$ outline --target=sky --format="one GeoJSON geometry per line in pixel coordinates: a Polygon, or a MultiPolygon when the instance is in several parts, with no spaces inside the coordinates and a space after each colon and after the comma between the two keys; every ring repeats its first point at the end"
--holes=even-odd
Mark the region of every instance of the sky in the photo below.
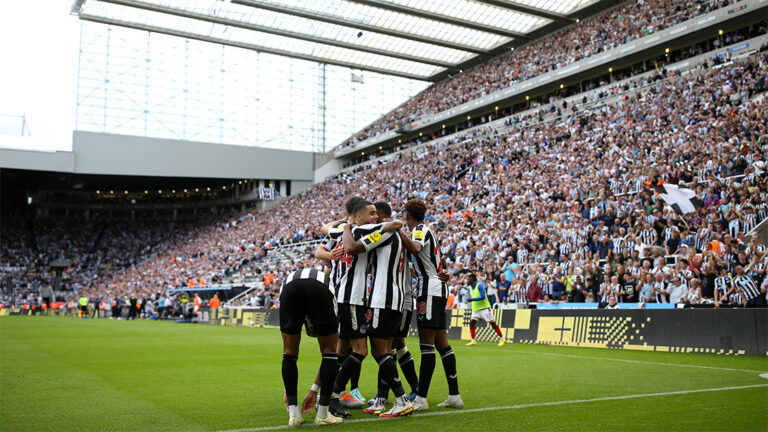
{"type": "Polygon", "coordinates": [[[25,147],[66,150],[71,148],[75,118],[79,32],[79,22],[77,17],[70,15],[71,0],[24,0],[4,2],[0,20],[0,55],[3,61],[0,71],[0,147],[25,147]],[[25,114],[28,127],[32,139],[19,140],[22,119],[7,116],[20,116],[25,114]]]}

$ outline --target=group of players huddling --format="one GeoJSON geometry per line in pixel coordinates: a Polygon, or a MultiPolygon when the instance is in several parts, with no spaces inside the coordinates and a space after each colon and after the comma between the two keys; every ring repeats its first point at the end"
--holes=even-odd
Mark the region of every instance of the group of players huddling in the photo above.
{"type": "Polygon", "coordinates": [[[341,402],[350,407],[362,405],[365,401],[357,388],[362,363],[368,353],[368,340],[370,340],[371,353],[378,365],[378,394],[364,411],[382,417],[397,417],[429,409],[427,397],[436,362],[436,350],[440,354],[449,388],[449,398],[437,406],[463,409],[463,402],[459,394],[455,355],[447,339],[446,329],[447,273],[441,271],[444,266],[435,234],[424,221],[427,208],[423,200],[411,199],[405,205],[405,222],[411,235],[402,232],[403,222],[391,219],[393,209],[385,202],[372,203],[355,196],[346,202],[347,218],[327,224],[320,231],[327,237],[315,252],[315,257],[330,264],[325,271],[299,268],[285,279],[280,296],[280,323],[284,348],[282,371],[290,426],[300,426],[303,422],[302,414],[310,411],[317,401],[316,425],[340,424],[348,414],[341,402]],[[297,363],[301,331],[305,324],[309,335],[317,337],[322,355],[319,371],[312,388],[299,408],[297,397],[298,368],[297,363]],[[413,359],[405,344],[414,308],[414,294],[420,343],[421,361],[418,379],[413,359]],[[412,391],[407,395],[398,375],[397,360],[412,391]],[[387,410],[389,390],[395,394],[394,404],[387,410]],[[352,391],[344,392],[351,380],[352,391]]]}

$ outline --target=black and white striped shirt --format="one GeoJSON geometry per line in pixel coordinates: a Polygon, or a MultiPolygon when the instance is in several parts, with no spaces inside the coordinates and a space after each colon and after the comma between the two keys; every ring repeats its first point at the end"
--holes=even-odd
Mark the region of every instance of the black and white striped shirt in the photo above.
{"type": "Polygon", "coordinates": [[[737,289],[741,291],[746,301],[749,301],[756,297],[760,295],[760,290],[758,286],[752,278],[745,274],[741,276],[737,276],[733,279],[733,283],[737,289]]]}
{"type": "Polygon", "coordinates": [[[414,266],[416,277],[414,284],[416,288],[417,298],[421,298],[429,296],[448,298],[447,286],[437,278],[437,274],[441,269],[441,256],[439,246],[435,236],[430,227],[426,224],[420,224],[414,228],[412,235],[412,240],[421,244],[422,248],[419,254],[415,255],[414,266]]]}
{"type": "Polygon", "coordinates": [[[643,244],[648,245],[652,245],[655,243],[657,235],[654,229],[643,229],[639,234],[639,236],[643,244]]]}
{"type": "Polygon", "coordinates": [[[315,280],[327,286],[329,282],[328,278],[324,272],[316,269],[305,268],[303,269],[299,269],[293,272],[287,276],[281,288],[281,292],[284,287],[290,283],[294,281],[301,280],[315,280]]]}
{"type": "Polygon", "coordinates": [[[517,257],[517,263],[520,264],[525,264],[527,261],[528,254],[528,250],[524,247],[522,247],[518,249],[516,253],[517,257]]]}
{"type": "Polygon", "coordinates": [[[370,274],[372,275],[369,307],[373,309],[389,309],[397,311],[401,311],[403,307],[405,283],[404,277],[407,269],[406,254],[400,235],[391,235],[388,239],[378,243],[370,252],[370,274]]]}
{"type": "MultiPolygon", "coordinates": [[[[355,239],[361,241],[365,247],[365,251],[355,255],[349,255],[345,253],[340,260],[344,260],[346,264],[346,271],[341,274],[339,280],[339,285],[337,293],[337,302],[343,304],[366,305],[367,295],[367,269],[369,256],[368,252],[374,248],[379,244],[389,239],[394,234],[391,232],[383,232],[382,230],[385,224],[377,224],[373,225],[365,225],[352,228],[352,234],[355,239]]],[[[343,227],[332,229],[329,234],[336,234],[340,229],[343,233],[343,227]]]]}
{"type": "MultiPolygon", "coordinates": [[[[338,296],[339,283],[342,274],[346,273],[348,260],[345,253],[339,260],[330,260],[330,287],[336,296],[338,296]]],[[[320,246],[330,252],[337,248],[343,248],[341,241],[343,230],[343,226],[349,222],[343,221],[334,225],[320,246]]]]}
{"type": "Polygon", "coordinates": [[[724,295],[730,290],[733,280],[729,274],[725,276],[719,276],[715,278],[715,288],[719,293],[719,297],[720,301],[725,301],[724,295]]]}
{"type": "MultiPolygon", "coordinates": [[[[660,292],[656,291],[654,294],[654,298],[656,303],[669,303],[668,294],[664,294],[660,292]]],[[[668,293],[668,288],[664,282],[654,282],[653,287],[657,289],[668,293]]]]}
{"type": "Polygon", "coordinates": [[[620,254],[622,253],[624,249],[625,239],[622,237],[615,237],[612,239],[614,255],[615,254],[620,254]]]}

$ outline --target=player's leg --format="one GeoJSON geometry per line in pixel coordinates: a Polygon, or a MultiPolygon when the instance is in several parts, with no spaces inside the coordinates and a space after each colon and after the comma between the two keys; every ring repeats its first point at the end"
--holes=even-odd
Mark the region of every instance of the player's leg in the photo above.
{"type": "Polygon", "coordinates": [[[418,410],[424,410],[428,409],[427,397],[436,363],[434,341],[435,343],[435,329],[419,328],[419,343],[421,354],[421,360],[419,372],[419,380],[417,396],[414,400],[414,407],[418,410]]]}
{"type": "Polygon", "coordinates": [[[498,346],[504,346],[505,342],[505,339],[502,332],[500,328],[494,319],[493,311],[489,308],[482,311],[483,318],[494,330],[498,336],[500,340],[498,346]]]}
{"type": "MultiPolygon", "coordinates": [[[[331,406],[333,411],[339,398],[350,380],[353,374],[358,373],[361,367],[362,362],[367,355],[367,339],[365,335],[365,310],[360,306],[355,305],[339,304],[339,319],[340,337],[349,340],[352,348],[352,353],[346,358],[339,371],[334,385],[331,406]]],[[[342,410],[334,413],[336,415],[351,416],[348,412],[342,410]]]]}
{"type": "Polygon", "coordinates": [[[298,332],[295,334],[282,333],[283,345],[282,374],[285,392],[285,398],[289,413],[289,425],[295,427],[303,423],[303,419],[300,412],[297,401],[298,370],[297,365],[301,335],[302,333],[298,332]]]}
{"type": "MultiPolygon", "coordinates": [[[[413,411],[412,403],[408,400],[398,375],[396,364],[391,352],[390,338],[395,332],[399,321],[398,312],[385,309],[373,309],[368,324],[368,331],[370,338],[372,354],[379,366],[381,380],[392,390],[396,398],[395,403],[391,410],[381,413],[381,417],[396,417],[409,414],[413,411]]],[[[381,400],[370,407],[369,411],[375,412],[384,408],[381,400]]]]}
{"type": "Polygon", "coordinates": [[[413,311],[405,311],[401,316],[401,320],[397,334],[393,342],[393,348],[398,362],[405,378],[411,388],[411,392],[408,397],[412,402],[415,397],[418,387],[418,379],[415,368],[415,363],[411,354],[405,344],[405,337],[407,337],[411,322],[413,311]]]}
{"type": "Polygon", "coordinates": [[[459,393],[457,373],[457,368],[455,355],[448,341],[446,329],[437,330],[435,337],[435,344],[440,355],[448,385],[449,391],[449,396],[447,400],[439,404],[440,407],[463,408],[463,402],[459,393]]]}
{"type": "Polygon", "coordinates": [[[474,316],[475,313],[473,311],[473,317],[470,321],[470,331],[471,341],[465,345],[469,346],[473,346],[477,345],[476,338],[476,325],[478,321],[474,316]]]}
{"type": "Polygon", "coordinates": [[[285,285],[280,296],[280,307],[279,312],[280,326],[283,342],[282,376],[285,390],[284,396],[289,413],[289,426],[298,427],[304,422],[297,401],[297,394],[298,372],[297,363],[301,338],[301,332],[307,312],[303,297],[304,295],[305,281],[298,280],[285,285]]]}
{"type": "Polygon", "coordinates": [[[337,358],[336,349],[338,341],[337,333],[333,332],[331,335],[323,336],[318,335],[318,341],[322,355],[322,357],[319,374],[320,378],[320,389],[315,424],[322,425],[342,423],[343,419],[335,416],[331,414],[329,409],[333,387],[337,373],[337,358]]]}

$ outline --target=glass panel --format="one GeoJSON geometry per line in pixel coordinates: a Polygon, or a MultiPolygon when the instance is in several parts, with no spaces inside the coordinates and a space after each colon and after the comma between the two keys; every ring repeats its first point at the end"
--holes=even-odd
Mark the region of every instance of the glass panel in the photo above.
{"type": "Polygon", "coordinates": [[[188,39],[83,21],[80,48],[76,129],[80,130],[240,145],[247,145],[310,151],[330,149],[427,87],[427,82],[334,66],[188,39]]]}

